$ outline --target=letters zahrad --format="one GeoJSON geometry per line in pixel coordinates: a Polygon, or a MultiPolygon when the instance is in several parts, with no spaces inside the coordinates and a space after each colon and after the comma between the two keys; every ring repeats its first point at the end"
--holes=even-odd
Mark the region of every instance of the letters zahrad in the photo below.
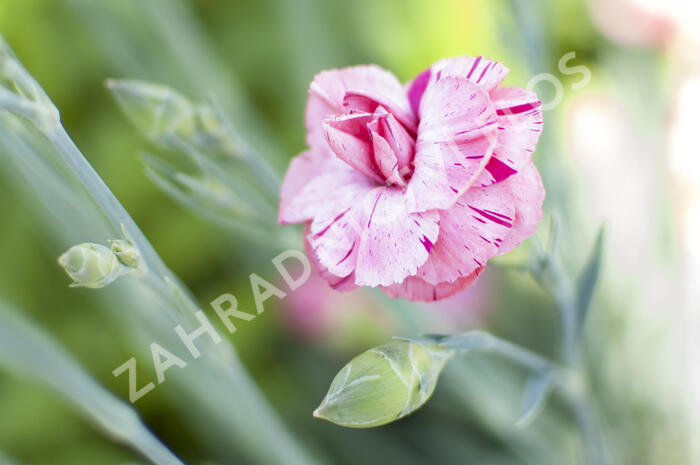
{"type": "MultiPolygon", "coordinates": [[[[234,294],[224,293],[209,303],[226,330],[231,334],[237,331],[234,320],[250,321],[264,311],[264,302],[273,296],[281,299],[287,296],[285,292],[256,274],[251,272],[249,279],[257,313],[250,313],[238,309],[238,302],[234,294]]],[[[272,259],[272,263],[292,292],[308,280],[311,270],[308,260],[302,252],[295,250],[286,250],[272,259]],[[285,265],[290,260],[296,260],[302,265],[301,275],[295,278],[285,265]]],[[[174,326],[174,331],[182,346],[193,359],[197,359],[202,355],[195,342],[205,335],[215,344],[221,343],[223,339],[203,311],[199,310],[193,314],[200,326],[189,332],[181,325],[174,326]]],[[[157,383],[162,384],[165,380],[166,371],[172,367],[186,368],[187,362],[154,341],[150,346],[157,383]]],[[[132,357],[111,372],[116,378],[125,373],[128,377],[129,399],[132,404],[153,390],[156,386],[153,380],[138,388],[136,358],[132,357]]]]}

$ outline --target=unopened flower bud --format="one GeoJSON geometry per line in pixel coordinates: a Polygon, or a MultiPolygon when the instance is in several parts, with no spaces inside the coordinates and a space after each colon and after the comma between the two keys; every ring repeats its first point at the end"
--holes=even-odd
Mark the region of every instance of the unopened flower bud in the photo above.
{"type": "Polygon", "coordinates": [[[109,240],[111,251],[125,268],[123,272],[128,273],[136,277],[142,276],[146,270],[146,265],[139,250],[136,246],[131,236],[125,226],[121,224],[121,231],[125,239],[109,240]]]}
{"type": "Polygon", "coordinates": [[[133,243],[128,240],[119,239],[110,241],[111,250],[121,264],[128,269],[124,271],[137,275],[142,275],[145,270],[145,264],[138,250],[133,243]]]}
{"type": "Polygon", "coordinates": [[[242,149],[239,142],[235,140],[229,132],[226,126],[225,117],[211,105],[199,105],[196,109],[196,117],[197,129],[192,139],[195,144],[200,147],[217,151],[226,155],[236,158],[240,157],[242,149]]]}
{"type": "Polygon", "coordinates": [[[106,84],[116,99],[119,105],[131,122],[149,138],[155,142],[168,145],[168,138],[178,133],[187,134],[193,133],[196,129],[195,109],[192,103],[182,95],[167,86],[142,81],[128,80],[108,80],[106,84]]]}
{"type": "Polygon", "coordinates": [[[173,89],[163,85],[143,81],[127,80],[108,80],[106,84],[129,120],[151,140],[168,148],[177,150],[182,148],[176,139],[200,149],[213,150],[234,157],[239,157],[240,148],[227,129],[224,116],[209,104],[197,105],[173,89]]]}
{"type": "Polygon", "coordinates": [[[365,428],[384,425],[410,414],[424,404],[433,393],[440,373],[452,352],[427,343],[404,340],[398,340],[367,351],[357,356],[342,369],[334,379],[324,400],[314,413],[315,416],[346,427],[365,428]]]}
{"type": "Polygon", "coordinates": [[[114,281],[123,274],[122,266],[114,253],[108,248],[102,245],[91,243],[84,243],[72,247],[58,258],[59,263],[70,277],[73,279],[72,287],[85,287],[95,289],[104,287],[114,281]]]}

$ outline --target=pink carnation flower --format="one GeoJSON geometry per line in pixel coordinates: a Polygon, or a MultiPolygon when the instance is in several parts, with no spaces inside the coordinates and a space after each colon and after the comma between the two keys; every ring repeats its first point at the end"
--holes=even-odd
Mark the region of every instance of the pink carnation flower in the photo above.
{"type": "Polygon", "coordinates": [[[335,289],[346,290],[361,286],[381,287],[389,296],[429,302],[448,297],[472,284],[492,257],[503,254],[534,233],[541,216],[544,188],[531,158],[542,128],[541,103],[533,92],[513,87],[497,87],[509,70],[502,64],[480,57],[463,57],[440,60],[404,87],[391,73],[372,65],[320,72],[311,83],[306,113],[308,150],[293,159],[282,185],[279,220],[282,224],[306,222],[305,241],[307,253],[322,277],[335,289]]]}

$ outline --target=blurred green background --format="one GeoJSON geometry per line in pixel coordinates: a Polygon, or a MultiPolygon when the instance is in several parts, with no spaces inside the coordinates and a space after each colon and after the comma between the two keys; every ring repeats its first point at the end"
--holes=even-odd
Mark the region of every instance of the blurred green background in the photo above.
{"type": "MultiPolygon", "coordinates": [[[[169,84],[197,101],[215,95],[247,138],[269,156],[280,170],[305,147],[303,116],[307,86],[318,70],[374,62],[407,81],[441,57],[465,54],[489,56],[512,69],[505,84],[523,86],[537,73],[552,73],[563,84],[563,103],[545,114],[546,130],[535,157],[548,189],[546,212],[555,211],[562,221],[562,251],[567,268],[576,272],[589,252],[597,228],[607,220],[609,234],[605,278],[588,331],[589,363],[595,367],[594,385],[616,460],[621,464],[684,465],[690,463],[690,434],[677,415],[685,407],[674,339],[680,315],[663,318],[652,309],[661,302],[673,308],[680,250],[672,220],[674,181],[666,172],[665,123],[672,96],[670,81],[680,65],[661,32],[630,40],[606,34],[606,11],[599,11],[602,3],[573,0],[504,1],[334,0],[192,0],[185,2],[138,0],[0,0],[0,32],[59,108],[66,129],[169,266],[203,303],[225,292],[235,293],[244,308],[253,306],[247,278],[252,271],[270,280],[277,279],[269,261],[276,253],[211,224],[177,204],[148,180],[138,153],[149,145],[126,121],[103,85],[106,78],[141,78],[169,84]],[[633,168],[618,173],[598,148],[606,143],[610,123],[632,128],[619,150],[637,157],[633,168]],[[557,64],[562,55],[575,51],[571,65],[586,65],[594,78],[584,89],[573,88],[582,75],[562,73],[557,64]],[[634,202],[610,213],[611,193],[634,202]]],[[[575,434],[566,429],[549,444],[507,429],[509,404],[478,382],[493,375],[484,358],[472,361],[474,380],[445,379],[427,407],[408,419],[375,431],[350,431],[310,418],[335,373],[354,355],[395,335],[483,327],[546,355],[553,355],[559,338],[553,303],[528,275],[495,265],[468,294],[441,306],[417,307],[403,315],[362,294],[346,298],[320,288],[306,296],[270,309],[231,337],[254,378],[291,430],[329,457],[329,463],[537,463],[538,446],[563,453],[561,463],[575,463],[575,434]],[[506,411],[478,416],[469,406],[475,402],[506,411]]],[[[126,394],[125,380],[112,377],[111,371],[134,353],[117,327],[107,324],[92,290],[68,289],[68,279],[55,261],[60,252],[27,200],[7,182],[16,173],[0,168],[0,296],[23,310],[61,341],[95,377],[123,398],[126,394]]],[[[130,450],[109,442],[46,389],[0,373],[0,448],[24,464],[114,464],[140,460],[130,450]]],[[[246,463],[233,443],[223,457],[212,455],[158,389],[136,404],[148,426],[187,463],[246,463]]],[[[561,421],[566,412],[554,402],[541,422],[561,421]]],[[[536,88],[544,102],[554,98],[553,88],[545,82],[536,88]]],[[[517,401],[519,385],[513,381],[505,390],[517,401]]],[[[528,255],[527,245],[509,259],[515,263],[528,255]]],[[[634,15],[631,30],[645,31],[634,15]]],[[[142,377],[153,377],[145,361],[142,377]]],[[[505,378],[495,378],[489,380],[502,387],[505,378]]]]}

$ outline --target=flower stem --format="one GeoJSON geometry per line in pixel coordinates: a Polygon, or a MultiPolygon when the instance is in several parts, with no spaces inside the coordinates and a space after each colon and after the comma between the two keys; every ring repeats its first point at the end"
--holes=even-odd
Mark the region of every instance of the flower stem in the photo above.
{"type": "Polygon", "coordinates": [[[586,372],[583,367],[581,345],[581,335],[582,327],[578,320],[574,285],[570,278],[563,272],[556,257],[551,250],[548,256],[542,255],[544,251],[540,248],[538,262],[545,264],[533,269],[533,274],[542,287],[553,296],[559,313],[562,333],[561,348],[561,359],[565,368],[570,374],[564,381],[559,371],[560,390],[570,406],[574,418],[579,428],[587,465],[609,465],[611,462],[603,436],[601,425],[594,411],[590,392],[586,385],[586,372]]]}

